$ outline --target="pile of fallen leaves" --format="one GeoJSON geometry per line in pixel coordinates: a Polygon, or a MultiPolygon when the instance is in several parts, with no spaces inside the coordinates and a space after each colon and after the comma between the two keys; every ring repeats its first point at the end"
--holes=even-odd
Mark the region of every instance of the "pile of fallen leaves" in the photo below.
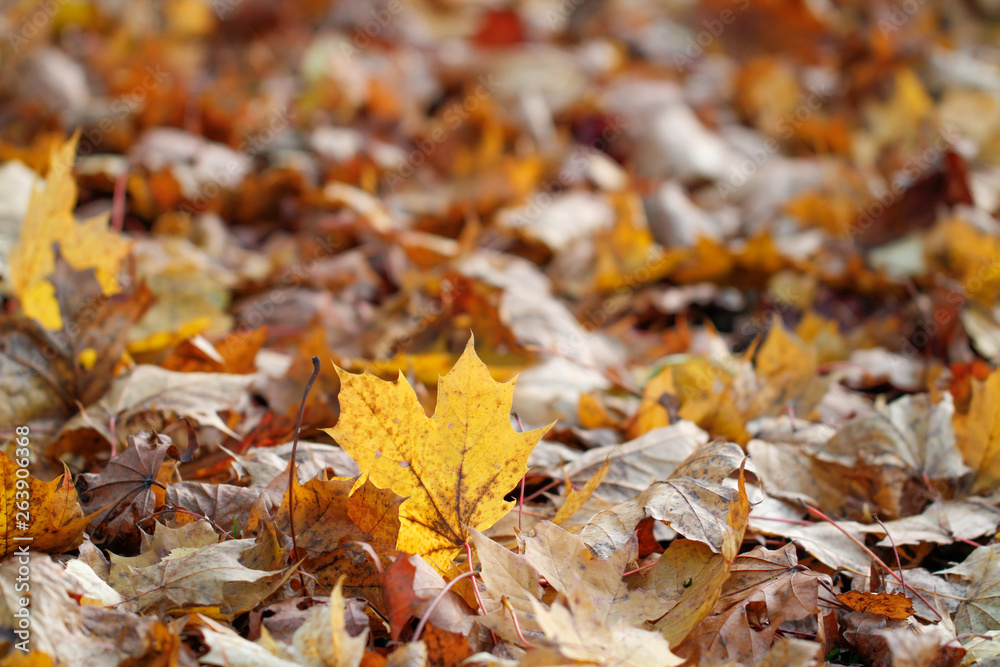
{"type": "Polygon", "coordinates": [[[6,489],[0,512],[0,658],[3,665],[634,665],[872,665],[901,667],[1000,664],[1000,67],[996,3],[728,0],[695,3],[552,0],[534,2],[249,0],[23,1],[0,17],[0,465],[6,489]]]}

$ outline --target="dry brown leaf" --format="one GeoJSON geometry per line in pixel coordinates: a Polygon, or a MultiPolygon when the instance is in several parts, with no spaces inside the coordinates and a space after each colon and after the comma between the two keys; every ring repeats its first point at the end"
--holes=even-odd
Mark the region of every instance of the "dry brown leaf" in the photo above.
{"type": "Polygon", "coordinates": [[[162,501],[166,486],[161,478],[164,459],[170,454],[174,459],[179,457],[170,438],[161,434],[141,433],[135,437],[129,436],[129,448],[111,459],[101,473],[85,473],[76,479],[76,489],[85,511],[90,515],[90,531],[95,543],[122,548],[135,548],[140,533],[139,522],[148,518],[162,501]]]}
{"type": "Polygon", "coordinates": [[[713,664],[735,661],[746,664],[756,664],[770,651],[774,634],[785,622],[802,620],[818,613],[819,591],[823,582],[830,583],[829,576],[813,572],[798,564],[793,545],[788,545],[774,552],[760,546],[736,558],[715,609],[715,614],[700,625],[691,640],[701,646],[701,660],[713,664]]]}
{"type": "Polygon", "coordinates": [[[681,463],[709,440],[709,435],[691,422],[681,421],[675,424],[650,431],[629,442],[590,449],[564,467],[566,474],[576,481],[582,481],[593,476],[606,459],[612,463],[604,481],[594,493],[597,497],[616,502],[624,502],[634,497],[654,482],[668,478],[681,463]]]}
{"type": "MultiPolygon", "coordinates": [[[[724,479],[740,468],[745,457],[741,448],[733,443],[717,441],[700,448],[678,467],[667,481],[655,483],[631,500],[597,514],[583,530],[581,536],[598,556],[606,557],[625,544],[640,521],[647,517],[661,520],[686,537],[707,543],[715,552],[721,551],[727,535],[727,518],[733,505],[741,496],[738,491],[721,483],[724,479]]],[[[737,529],[742,532],[746,517],[737,529]]]]}
{"type": "MultiPolygon", "coordinates": [[[[202,517],[208,518],[218,526],[231,530],[236,525],[245,526],[252,509],[258,501],[262,501],[264,509],[270,512],[273,507],[277,505],[279,495],[261,487],[244,488],[228,484],[216,484],[186,481],[172,484],[165,490],[164,498],[165,506],[182,508],[202,517]]],[[[199,520],[198,516],[177,512],[174,516],[174,520],[181,524],[199,520]]]]}
{"type": "Polygon", "coordinates": [[[622,618],[615,621],[601,620],[594,603],[580,586],[574,586],[565,597],[566,605],[557,602],[548,608],[538,602],[533,602],[536,617],[543,632],[546,643],[554,647],[572,664],[603,664],[609,661],[624,667],[666,667],[683,664],[684,659],[673,654],[668,643],[657,633],[628,625],[622,618]]]}
{"type": "Polygon", "coordinates": [[[340,580],[334,587],[327,605],[314,606],[311,614],[294,634],[293,641],[298,660],[309,667],[358,667],[363,659],[368,636],[367,627],[360,635],[353,637],[348,633],[345,624],[345,602],[342,591],[344,581],[340,580]]]}
{"type": "Polygon", "coordinates": [[[278,588],[290,572],[283,573],[250,569],[240,563],[242,555],[256,545],[253,538],[216,543],[198,547],[182,546],[174,548],[151,564],[148,557],[140,556],[129,558],[112,555],[109,582],[125,599],[123,606],[130,611],[142,614],[155,611],[164,612],[201,607],[215,607],[220,614],[232,616],[252,608],[278,588]]]}
{"type": "Polygon", "coordinates": [[[188,418],[201,425],[213,427],[235,438],[239,437],[218,414],[223,411],[241,412],[249,403],[248,391],[256,378],[252,375],[235,375],[204,373],[183,373],[170,371],[154,366],[140,365],[126,375],[115,379],[109,391],[98,401],[66,423],[52,447],[56,449],[72,449],[73,439],[84,437],[76,431],[94,431],[107,442],[112,442],[117,436],[117,446],[121,448],[132,424],[141,423],[147,428],[146,420],[152,421],[156,428],[160,428],[171,418],[188,418]],[[115,434],[111,430],[112,418],[116,425],[115,434]]]}

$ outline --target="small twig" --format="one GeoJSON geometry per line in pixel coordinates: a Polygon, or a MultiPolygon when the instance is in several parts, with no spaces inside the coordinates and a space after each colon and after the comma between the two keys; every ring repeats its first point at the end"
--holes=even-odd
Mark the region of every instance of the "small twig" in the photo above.
{"type": "Polygon", "coordinates": [[[658,561],[658,560],[648,564],[637,568],[630,571],[624,572],[622,575],[623,578],[637,573],[652,567],[655,566],[658,561]]]}
{"type": "Polygon", "coordinates": [[[506,596],[502,596],[501,602],[506,609],[510,612],[513,623],[517,636],[524,646],[530,649],[539,648],[530,642],[523,636],[515,611],[506,596]]]}
{"type": "MultiPolygon", "coordinates": [[[[295,472],[297,449],[306,402],[310,390],[320,370],[320,359],[315,355],[312,360],[314,370],[309,379],[305,388],[298,415],[289,464],[289,525],[292,542],[292,551],[289,562],[294,561],[297,551],[296,532],[294,522],[294,490],[296,481],[295,472]]],[[[300,569],[299,576],[302,593],[306,593],[306,586],[303,574],[300,569]]]]}
{"type": "Polygon", "coordinates": [[[899,571],[899,579],[905,589],[905,582],[903,582],[903,570],[899,554],[893,539],[887,528],[882,521],[877,515],[873,515],[877,523],[882,527],[886,534],[886,536],[889,540],[896,558],[899,571]]]}
{"type": "Polygon", "coordinates": [[[548,484],[540,489],[532,493],[531,495],[524,499],[524,502],[529,502],[540,495],[549,490],[564,483],[564,480],[559,480],[557,479],[548,484]]]}
{"type": "MultiPolygon", "coordinates": [[[[472,578],[472,586],[478,605],[483,616],[487,616],[487,612],[476,583],[475,577],[472,578]]],[[[467,554],[467,558],[470,572],[474,572],[471,547],[467,541],[464,545],[467,554]]],[[[492,629],[490,632],[494,645],[498,643],[498,638],[492,629]]]]}
{"type": "MultiPolygon", "coordinates": [[[[477,587],[475,584],[475,579],[473,579],[473,588],[476,599],[483,616],[488,615],[477,587]]],[[[472,558],[471,547],[467,541],[464,545],[464,547],[467,553],[467,558],[470,572],[474,572],[472,558]]]]}
{"type": "Polygon", "coordinates": [[[841,532],[862,549],[887,572],[897,579],[904,588],[911,591],[934,612],[941,621],[943,617],[935,607],[931,606],[921,593],[908,584],[887,565],[870,549],[866,545],[840,526],[834,521],[822,512],[803,503],[802,504],[808,512],[821,519],[828,522],[841,532]]]}
{"type": "Polygon", "coordinates": [[[428,606],[417,627],[411,640],[413,642],[419,641],[421,635],[426,624],[437,605],[458,581],[471,577],[476,575],[475,571],[471,570],[456,577],[446,584],[428,606]]]}

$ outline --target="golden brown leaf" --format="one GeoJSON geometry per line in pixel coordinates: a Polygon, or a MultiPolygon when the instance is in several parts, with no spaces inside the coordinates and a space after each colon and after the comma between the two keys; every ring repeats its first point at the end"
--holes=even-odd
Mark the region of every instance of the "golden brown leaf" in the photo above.
{"type": "Polygon", "coordinates": [[[838,600],[853,611],[860,611],[879,615],[898,620],[905,620],[914,612],[911,600],[904,593],[873,593],[862,591],[848,591],[837,595],[838,600]]]}
{"type": "Polygon", "coordinates": [[[32,476],[19,475],[20,471],[27,472],[28,468],[19,464],[28,460],[28,455],[12,460],[0,451],[0,475],[3,479],[4,496],[3,511],[0,515],[0,534],[3,540],[0,558],[14,552],[20,547],[36,551],[56,553],[73,549],[81,543],[89,517],[85,517],[77,498],[77,492],[70,480],[69,472],[64,468],[64,474],[51,482],[43,482],[32,476]]]}

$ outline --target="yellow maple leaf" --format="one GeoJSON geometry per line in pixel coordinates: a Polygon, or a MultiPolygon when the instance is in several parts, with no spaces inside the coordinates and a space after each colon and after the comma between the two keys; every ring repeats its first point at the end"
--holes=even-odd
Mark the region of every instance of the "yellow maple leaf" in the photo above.
{"type": "Polygon", "coordinates": [[[121,291],[116,275],[122,261],[129,252],[130,243],[120,235],[108,229],[108,215],[99,215],[78,224],[73,215],[77,197],[77,188],[72,171],[79,131],[65,143],[52,149],[49,168],[44,187],[36,187],[32,193],[17,245],[11,250],[9,258],[11,283],[22,304],[24,312],[50,330],[59,330],[63,326],[53,285],[47,278],[55,269],[53,243],[58,241],[61,253],[73,269],[94,268],[103,292],[109,295],[121,291]]]}
{"type": "Polygon", "coordinates": [[[956,428],[957,444],[966,464],[975,470],[973,493],[987,493],[1000,486],[1000,370],[995,370],[983,381],[973,380],[971,404],[967,415],[956,414],[954,419],[956,428]]]}
{"type": "Polygon", "coordinates": [[[68,473],[50,482],[44,482],[29,475],[24,476],[18,472],[27,469],[17,464],[24,463],[23,458],[13,461],[4,453],[0,451],[0,476],[3,482],[2,510],[0,514],[0,558],[15,552],[21,546],[30,550],[57,553],[74,548],[80,544],[88,520],[78,502],[76,489],[70,481],[68,473]]]}
{"type": "Polygon", "coordinates": [[[373,484],[407,498],[400,507],[400,527],[396,549],[421,555],[445,572],[462,544],[469,538],[467,526],[482,531],[495,523],[515,505],[504,499],[527,470],[528,455],[550,426],[521,434],[511,427],[510,414],[515,380],[498,384],[476,354],[471,337],[466,349],[450,372],[438,380],[438,403],[433,417],[428,418],[404,375],[389,383],[369,374],[356,375],[337,368],[341,383],[340,396],[341,415],[336,427],[325,430],[354,458],[373,484]]]}

